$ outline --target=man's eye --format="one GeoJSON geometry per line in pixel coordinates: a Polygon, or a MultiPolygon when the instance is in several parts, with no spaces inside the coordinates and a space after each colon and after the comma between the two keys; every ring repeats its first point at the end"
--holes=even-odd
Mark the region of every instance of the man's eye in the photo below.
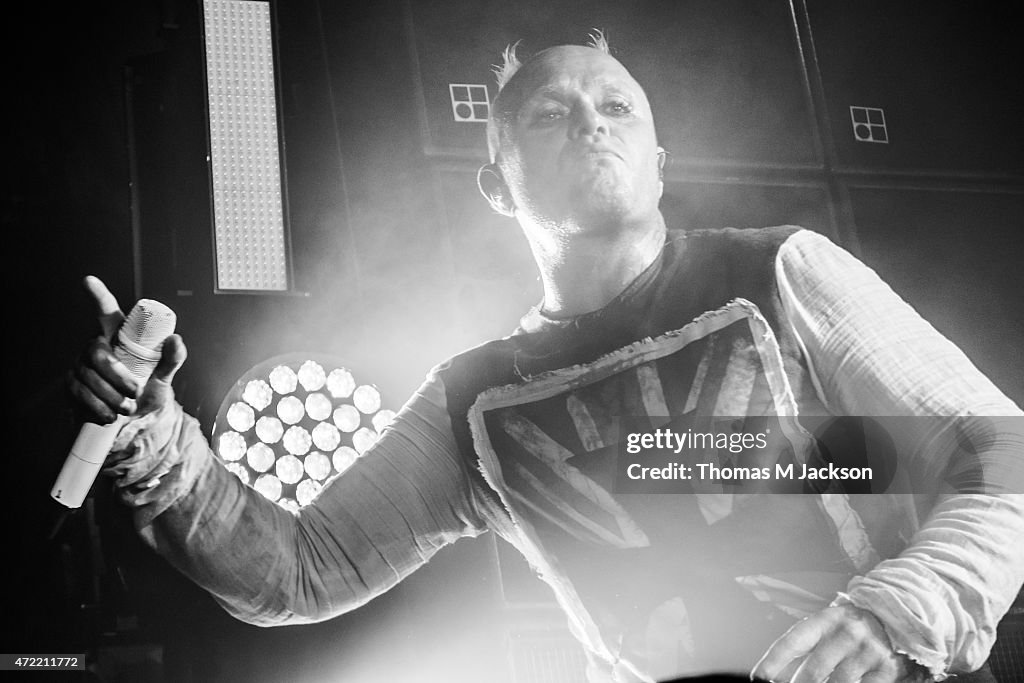
{"type": "Polygon", "coordinates": [[[563,114],[562,110],[558,109],[546,109],[538,112],[535,116],[535,120],[541,123],[557,121],[562,118],[563,114]]]}
{"type": "Polygon", "coordinates": [[[622,100],[613,100],[606,105],[606,110],[615,115],[625,115],[630,113],[633,111],[633,107],[629,102],[622,100]]]}

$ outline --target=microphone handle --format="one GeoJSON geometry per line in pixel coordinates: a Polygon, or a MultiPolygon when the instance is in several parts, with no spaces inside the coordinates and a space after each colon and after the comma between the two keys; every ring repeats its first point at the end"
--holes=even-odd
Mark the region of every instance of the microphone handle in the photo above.
{"type": "Polygon", "coordinates": [[[128,420],[127,416],[119,415],[113,423],[105,425],[89,423],[83,425],[57,478],[50,494],[52,498],[69,508],[80,508],[98,475],[119,431],[128,420]]]}

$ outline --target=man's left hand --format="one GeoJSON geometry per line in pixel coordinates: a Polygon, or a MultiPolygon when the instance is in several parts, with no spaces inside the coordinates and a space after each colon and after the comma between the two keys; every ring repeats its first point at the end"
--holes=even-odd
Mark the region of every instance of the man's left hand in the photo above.
{"type": "Polygon", "coordinates": [[[919,669],[904,656],[894,652],[881,624],[876,617],[867,611],[852,605],[840,605],[826,608],[800,621],[774,642],[752,671],[752,676],[778,683],[820,683],[824,681],[839,683],[862,681],[866,683],[886,683],[920,680],[919,669]]]}

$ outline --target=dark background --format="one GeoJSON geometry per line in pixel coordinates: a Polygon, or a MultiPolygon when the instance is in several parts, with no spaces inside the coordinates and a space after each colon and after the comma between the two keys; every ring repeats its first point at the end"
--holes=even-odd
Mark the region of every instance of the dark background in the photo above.
{"type": "MultiPolygon", "coordinates": [[[[1024,400],[1021,358],[1024,222],[1024,94],[1019,16],[999,3],[700,0],[600,2],[482,0],[342,2],[299,0],[274,5],[292,256],[292,291],[284,295],[216,294],[214,290],[200,8],[193,0],[24,5],[4,23],[6,161],[0,201],[13,342],[5,368],[15,440],[7,454],[10,543],[2,652],[92,652],[105,680],[371,681],[463,680],[544,681],[529,666],[571,666],[579,654],[557,627],[560,619],[510,556],[487,539],[458,543],[398,588],[354,613],[321,625],[262,630],[235,622],[139,546],[124,516],[99,484],[90,503],[49,537],[58,513],[46,495],[77,428],[64,392],[63,374],[97,327],[81,282],[86,273],[101,276],[126,306],[145,295],[175,308],[191,357],[176,382],[181,402],[210,430],[224,392],[252,365],[282,352],[330,353],[383,390],[386,404],[397,409],[432,365],[463,348],[508,333],[539,293],[535,270],[516,224],[492,214],[474,190],[475,169],[487,158],[482,124],[453,122],[447,83],[494,84],[489,70],[505,45],[521,38],[523,55],[562,42],[582,42],[592,27],[605,28],[615,54],[649,90],[662,143],[672,154],[663,209],[674,227],[691,228],[796,223],[823,232],[861,256],[1019,404],[1024,400]],[[850,105],[885,109],[889,144],[858,143],[850,126],[850,105]]],[[[1024,670],[1021,616],[1004,622],[1000,672],[1024,670]]]]}

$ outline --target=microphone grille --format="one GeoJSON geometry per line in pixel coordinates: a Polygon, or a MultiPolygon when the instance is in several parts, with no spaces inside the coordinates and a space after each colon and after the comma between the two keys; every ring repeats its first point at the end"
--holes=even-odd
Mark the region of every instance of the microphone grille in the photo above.
{"type": "Polygon", "coordinates": [[[118,331],[114,349],[115,354],[137,379],[145,381],[156,367],[164,341],[175,329],[176,317],[173,311],[165,305],[155,300],[140,299],[130,311],[118,331]]]}
{"type": "Polygon", "coordinates": [[[170,308],[160,302],[149,299],[140,299],[131,310],[122,324],[121,331],[126,339],[145,348],[155,351],[159,351],[165,338],[174,332],[176,321],[176,316],[170,308]]]}

